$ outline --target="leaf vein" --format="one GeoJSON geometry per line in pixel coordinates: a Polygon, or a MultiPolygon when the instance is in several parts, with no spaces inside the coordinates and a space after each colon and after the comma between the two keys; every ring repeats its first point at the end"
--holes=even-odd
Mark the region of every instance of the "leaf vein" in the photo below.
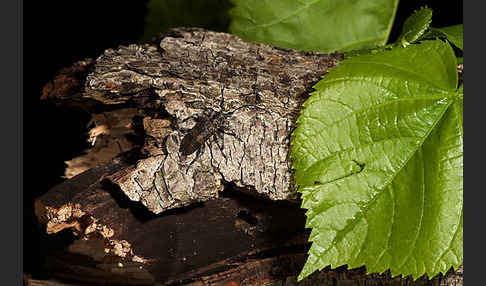
{"type": "MultiPolygon", "coordinates": [[[[423,96],[425,97],[403,98],[398,98],[392,99],[382,103],[372,105],[368,107],[355,110],[354,111],[347,114],[342,117],[331,122],[327,123],[322,122],[322,120],[318,119],[321,122],[326,126],[324,127],[329,127],[334,126],[334,125],[346,120],[355,115],[356,115],[367,112],[368,111],[389,105],[400,102],[420,100],[426,100],[443,99],[443,97],[441,96],[437,96],[431,97],[423,96]]],[[[310,118],[318,120],[314,117],[307,116],[304,118],[310,118]]],[[[322,99],[325,100],[325,98],[322,99]]]]}
{"type": "MultiPolygon", "coordinates": [[[[246,32],[257,29],[258,28],[266,28],[281,23],[286,20],[292,17],[296,16],[306,10],[310,7],[316,3],[320,1],[321,0],[318,0],[304,4],[304,6],[298,9],[297,9],[292,13],[288,15],[281,18],[278,18],[272,21],[267,23],[257,24],[246,29],[242,29],[242,31],[246,32]]],[[[301,3],[303,2],[298,1],[301,3]]]]}
{"type": "Polygon", "coordinates": [[[421,81],[425,82],[432,86],[437,88],[437,89],[450,91],[450,89],[441,87],[433,81],[425,77],[423,77],[423,74],[411,71],[412,70],[403,69],[396,65],[389,64],[385,62],[380,62],[366,61],[359,59],[360,60],[356,60],[352,63],[355,65],[367,65],[367,68],[373,69],[368,66],[369,65],[373,65],[386,67],[396,71],[410,75],[411,75],[415,78],[417,78],[421,81]]]}
{"type": "MultiPolygon", "coordinates": [[[[437,266],[439,263],[447,253],[448,251],[453,250],[452,248],[452,244],[454,241],[459,231],[461,223],[461,221],[463,218],[463,205],[461,205],[461,213],[456,229],[452,238],[449,243],[449,245],[447,248],[441,255],[434,264],[434,268],[437,268],[437,266]]],[[[456,259],[458,255],[452,251],[456,257],[456,259]]]]}
{"type": "Polygon", "coordinates": [[[392,209],[392,213],[390,221],[390,227],[387,236],[387,247],[383,249],[383,250],[379,255],[374,266],[375,269],[380,263],[380,261],[386,252],[391,248],[390,244],[391,240],[390,239],[392,235],[392,232],[393,226],[395,222],[395,217],[396,199],[391,188],[388,188],[389,193],[391,198],[392,198],[391,201],[393,204],[392,209]]]}
{"type": "Polygon", "coordinates": [[[420,190],[422,194],[422,198],[420,212],[420,217],[418,229],[413,241],[413,245],[410,249],[410,250],[409,254],[405,257],[402,263],[397,267],[398,269],[402,268],[405,264],[409,260],[416,248],[416,244],[420,235],[422,231],[423,221],[424,217],[425,201],[425,177],[426,179],[425,171],[425,167],[423,162],[422,153],[420,150],[418,154],[420,158],[418,161],[420,162],[420,166],[422,170],[421,177],[421,186],[420,190]]]}

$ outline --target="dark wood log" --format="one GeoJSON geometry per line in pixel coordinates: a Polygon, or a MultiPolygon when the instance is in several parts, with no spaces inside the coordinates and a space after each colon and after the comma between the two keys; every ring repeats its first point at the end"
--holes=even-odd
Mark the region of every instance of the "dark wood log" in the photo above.
{"type": "MultiPolygon", "coordinates": [[[[48,260],[48,267],[55,278],[75,283],[129,285],[262,285],[267,282],[273,285],[295,285],[295,279],[305,261],[308,231],[304,229],[305,215],[299,205],[289,202],[257,198],[227,189],[220,198],[191,207],[155,215],[146,210],[140,203],[128,201],[119,188],[103,178],[131,164],[126,160],[117,159],[106,165],[91,169],[55,187],[36,201],[36,215],[45,224],[47,233],[56,233],[70,228],[78,239],[64,251],[52,255],[48,260]]],[[[344,267],[336,270],[326,269],[305,279],[302,285],[334,285],[339,282],[343,285],[462,285],[462,272],[451,272],[445,277],[439,276],[429,281],[424,277],[414,282],[409,278],[392,278],[388,275],[365,275],[364,269],[347,271],[344,267]]]]}
{"type": "MultiPolygon", "coordinates": [[[[36,214],[46,225],[47,233],[55,233],[70,227],[82,238],[77,244],[70,246],[69,253],[81,253],[95,261],[99,260],[118,269],[118,263],[123,263],[118,272],[133,271],[139,266],[144,266],[139,272],[149,271],[150,275],[147,281],[190,280],[195,276],[237,267],[252,255],[265,257],[265,251],[282,249],[282,253],[303,252],[307,245],[304,227],[305,216],[303,210],[291,203],[257,199],[238,194],[233,197],[222,197],[199,206],[178,210],[161,215],[154,215],[138,203],[128,201],[116,186],[111,184],[103,178],[124,167],[127,163],[116,160],[106,166],[94,168],[56,187],[36,202],[36,214]],[[97,253],[86,253],[97,248],[92,245],[88,247],[84,245],[93,241],[100,241],[97,253]]],[[[78,268],[72,255],[55,259],[65,259],[63,264],[59,261],[51,264],[71,269],[78,268]]],[[[86,273],[80,273],[81,269],[77,269],[70,278],[94,276],[93,283],[97,278],[97,273],[92,274],[89,267],[86,273]]],[[[59,273],[69,273],[68,269],[63,269],[59,273]]]]}

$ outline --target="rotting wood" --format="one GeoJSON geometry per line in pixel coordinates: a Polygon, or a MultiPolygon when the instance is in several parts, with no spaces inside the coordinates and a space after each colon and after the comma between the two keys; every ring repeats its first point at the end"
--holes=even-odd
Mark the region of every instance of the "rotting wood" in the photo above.
{"type": "MultiPolygon", "coordinates": [[[[304,229],[305,218],[304,211],[296,204],[284,201],[273,201],[233,192],[224,191],[224,196],[196,206],[155,215],[139,203],[128,201],[119,188],[103,178],[131,164],[130,160],[115,159],[106,165],[93,168],[55,187],[36,201],[36,215],[46,226],[46,230],[50,233],[71,230],[78,238],[62,252],[51,254],[47,260],[47,266],[53,278],[62,281],[72,281],[75,285],[82,283],[89,285],[105,284],[116,285],[190,285],[194,286],[263,285],[295,285],[295,280],[304,263],[308,245],[308,230],[304,229]]],[[[414,282],[409,278],[391,278],[387,275],[365,275],[363,269],[346,271],[343,267],[334,270],[326,269],[303,280],[303,285],[333,285],[337,283],[355,285],[462,285],[462,271],[448,273],[446,277],[438,276],[431,280],[422,278],[414,282]]]]}
{"type": "Polygon", "coordinates": [[[114,159],[109,165],[94,168],[59,185],[36,201],[36,215],[46,226],[46,230],[51,233],[62,231],[68,227],[80,238],[63,253],[52,257],[49,266],[54,276],[61,279],[76,280],[83,282],[109,281],[116,283],[126,280],[127,285],[150,284],[155,282],[164,283],[169,280],[192,281],[201,276],[244,265],[249,257],[270,257],[290,253],[303,254],[307,246],[304,211],[294,204],[286,202],[273,202],[240,195],[232,198],[224,197],[208,202],[203,205],[184,210],[175,210],[168,214],[154,215],[139,204],[127,200],[114,185],[108,184],[104,177],[124,167],[128,163],[114,159]]]}
{"type": "Polygon", "coordinates": [[[65,170],[65,178],[71,178],[89,169],[106,163],[120,154],[128,151],[134,148],[135,144],[129,138],[129,136],[135,136],[134,131],[131,125],[133,118],[136,114],[136,108],[124,108],[113,111],[109,111],[97,114],[92,114],[91,122],[87,125],[95,125],[89,132],[88,142],[92,145],[88,152],[65,162],[67,166],[65,170]]]}

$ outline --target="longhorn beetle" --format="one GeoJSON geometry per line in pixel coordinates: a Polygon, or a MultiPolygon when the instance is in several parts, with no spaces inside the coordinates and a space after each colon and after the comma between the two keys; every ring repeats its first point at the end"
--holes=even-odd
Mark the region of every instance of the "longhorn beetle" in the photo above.
{"type": "MultiPolygon", "coordinates": [[[[251,105],[244,105],[237,108],[232,111],[225,113],[223,109],[224,99],[224,88],[222,85],[221,90],[220,112],[213,112],[209,115],[203,115],[197,116],[197,121],[194,127],[188,131],[181,141],[179,152],[184,157],[192,154],[197,151],[195,159],[188,165],[191,166],[197,158],[201,155],[203,148],[202,148],[208,139],[213,136],[219,136],[222,140],[222,146],[218,145],[224,157],[223,148],[224,150],[224,134],[230,135],[241,141],[242,141],[239,137],[225,130],[225,126],[226,118],[228,117],[238,110],[245,107],[249,107],[251,105]]],[[[188,118],[183,120],[190,119],[188,118]]]]}

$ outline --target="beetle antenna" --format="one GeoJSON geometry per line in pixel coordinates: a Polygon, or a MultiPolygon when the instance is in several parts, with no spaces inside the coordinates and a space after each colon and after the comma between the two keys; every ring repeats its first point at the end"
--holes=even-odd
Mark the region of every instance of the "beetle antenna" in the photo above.
{"type": "Polygon", "coordinates": [[[220,110],[221,114],[223,112],[224,102],[224,85],[221,85],[221,97],[220,106],[220,110]]]}

